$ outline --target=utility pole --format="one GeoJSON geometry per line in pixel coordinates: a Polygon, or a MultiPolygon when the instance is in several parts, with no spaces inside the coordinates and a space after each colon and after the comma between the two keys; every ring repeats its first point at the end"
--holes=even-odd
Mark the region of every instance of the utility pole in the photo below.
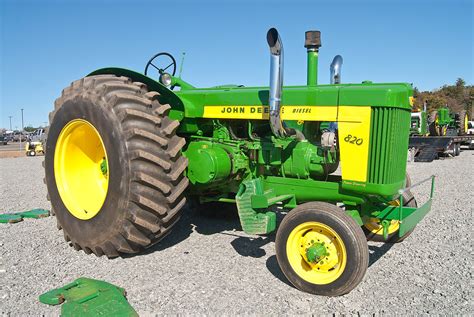
{"type": "Polygon", "coordinates": [[[23,113],[24,109],[22,108],[21,109],[22,126],[22,132],[24,130],[24,126],[23,113]]]}
{"type": "Polygon", "coordinates": [[[12,129],[12,121],[11,123],[12,116],[9,116],[10,124],[10,132],[12,129]]]}

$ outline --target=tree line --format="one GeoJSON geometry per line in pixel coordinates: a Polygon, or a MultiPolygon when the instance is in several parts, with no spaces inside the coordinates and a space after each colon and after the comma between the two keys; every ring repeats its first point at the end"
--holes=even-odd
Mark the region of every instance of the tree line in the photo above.
{"type": "Polygon", "coordinates": [[[438,89],[430,91],[424,91],[420,92],[415,86],[414,93],[415,101],[413,107],[414,110],[422,110],[426,100],[428,113],[439,108],[447,105],[451,110],[453,112],[458,113],[463,110],[467,110],[471,117],[474,115],[473,111],[474,93],[474,85],[466,85],[466,82],[462,78],[458,78],[454,85],[445,85],[438,89]]]}

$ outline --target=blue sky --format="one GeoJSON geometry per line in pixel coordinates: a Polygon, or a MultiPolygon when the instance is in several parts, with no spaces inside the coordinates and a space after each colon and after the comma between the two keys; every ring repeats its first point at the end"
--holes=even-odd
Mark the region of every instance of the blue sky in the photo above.
{"type": "Polygon", "coordinates": [[[285,49],[285,85],[305,84],[306,74],[306,53],[303,46],[305,30],[316,29],[322,31],[322,45],[319,63],[319,83],[329,83],[329,65],[334,55],[341,54],[344,59],[342,82],[360,82],[367,79],[376,82],[410,82],[422,90],[433,89],[455,81],[459,76],[473,84],[473,0],[354,1],[137,1],[66,1],[44,1],[0,0],[1,39],[0,80],[0,127],[9,127],[9,115],[13,116],[12,121],[13,128],[22,126],[20,108],[24,108],[24,124],[40,125],[47,121],[48,113],[64,87],[95,69],[108,66],[118,66],[141,71],[149,57],[156,52],[167,51],[179,58],[182,52],[187,52],[182,78],[197,86],[202,87],[224,84],[268,85],[269,55],[265,37],[268,27],[278,27],[285,49]]]}

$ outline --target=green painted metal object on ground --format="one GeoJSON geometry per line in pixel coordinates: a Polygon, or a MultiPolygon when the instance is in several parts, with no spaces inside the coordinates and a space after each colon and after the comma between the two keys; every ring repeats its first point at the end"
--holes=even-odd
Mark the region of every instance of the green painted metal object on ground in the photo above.
{"type": "Polygon", "coordinates": [[[4,214],[0,215],[0,223],[15,223],[23,221],[23,219],[20,215],[16,214],[4,214]]]}
{"type": "Polygon", "coordinates": [[[23,218],[31,218],[35,219],[44,218],[50,216],[50,212],[48,210],[42,209],[33,209],[33,210],[22,212],[16,213],[19,215],[23,218]]]}
{"type": "Polygon", "coordinates": [[[1,214],[0,217],[0,223],[16,223],[21,221],[25,218],[30,218],[35,219],[44,218],[50,216],[50,212],[48,210],[42,209],[34,209],[32,210],[23,212],[19,212],[7,214],[1,214]]]}
{"type": "Polygon", "coordinates": [[[62,304],[61,311],[61,316],[118,316],[122,317],[129,316],[139,316],[126,299],[126,293],[124,289],[103,281],[86,278],[78,278],[73,282],[62,287],[50,291],[39,296],[40,302],[50,305],[58,305],[62,304]]]}

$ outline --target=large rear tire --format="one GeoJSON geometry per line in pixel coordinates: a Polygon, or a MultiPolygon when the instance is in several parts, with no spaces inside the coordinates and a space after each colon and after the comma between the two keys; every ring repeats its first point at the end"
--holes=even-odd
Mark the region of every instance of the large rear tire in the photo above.
{"type": "Polygon", "coordinates": [[[188,160],[180,154],[186,140],[174,134],[180,123],[167,117],[171,106],[159,102],[160,95],[156,92],[149,92],[145,84],[133,82],[128,78],[111,75],[100,75],[83,78],[71,84],[55,102],[55,109],[50,115],[50,128],[46,148],[45,164],[46,182],[53,211],[57,218],[58,228],[63,229],[65,239],[77,250],[83,249],[86,254],[93,253],[98,256],[116,257],[123,253],[134,254],[157,242],[166,235],[179,219],[186,200],[183,193],[189,182],[183,175],[188,160]]]}
{"type": "Polygon", "coordinates": [[[282,272],[295,287],[303,291],[314,294],[328,296],[339,296],[348,293],[360,283],[364,276],[368,266],[369,255],[366,239],[359,225],[339,207],[323,202],[309,202],[301,205],[290,211],[281,223],[278,229],[275,242],[277,259],[282,272]]]}
{"type": "Polygon", "coordinates": [[[437,111],[433,111],[430,113],[429,122],[429,132],[431,136],[439,136],[440,134],[440,127],[438,121],[439,120],[437,111]]]}
{"type": "Polygon", "coordinates": [[[458,127],[459,135],[463,135],[467,134],[468,130],[469,118],[466,110],[462,110],[459,114],[459,122],[457,123],[458,127]]]}

